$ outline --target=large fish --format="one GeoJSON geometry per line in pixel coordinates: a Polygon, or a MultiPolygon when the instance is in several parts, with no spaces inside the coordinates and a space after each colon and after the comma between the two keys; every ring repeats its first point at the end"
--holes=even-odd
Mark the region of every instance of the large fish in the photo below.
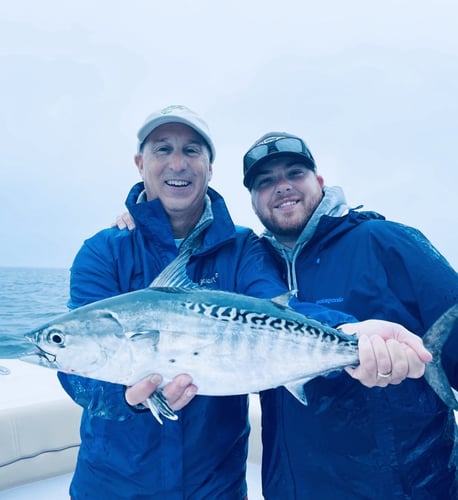
{"type": "MultiPolygon", "coordinates": [[[[169,281],[165,273],[148,288],[99,301],[64,314],[25,336],[35,348],[19,359],[65,372],[115,383],[131,385],[151,373],[161,373],[166,381],[181,373],[189,373],[197,386],[199,394],[212,396],[243,394],[284,386],[301,401],[305,403],[303,385],[312,378],[358,363],[358,339],[325,325],[294,311],[286,304],[287,296],[272,300],[255,298],[229,292],[200,289],[190,286],[187,278],[180,277],[181,288],[156,286],[169,281]]],[[[438,320],[423,340],[427,348],[438,350],[458,320],[458,303],[438,320]]],[[[440,354],[426,367],[427,379],[442,399],[450,406],[458,410],[458,405],[440,364],[440,354]]],[[[170,418],[176,418],[159,391],[149,401],[150,409],[160,422],[160,414],[170,418]]],[[[173,280],[176,284],[177,268],[172,267],[173,280]]]]}

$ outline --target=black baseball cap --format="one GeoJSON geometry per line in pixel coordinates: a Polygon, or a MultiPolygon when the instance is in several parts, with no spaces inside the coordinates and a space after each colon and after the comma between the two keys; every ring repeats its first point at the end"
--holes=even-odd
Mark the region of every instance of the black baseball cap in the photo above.
{"type": "Polygon", "coordinates": [[[269,132],[256,141],[244,156],[243,161],[243,169],[244,177],[243,182],[246,188],[250,189],[254,178],[259,168],[267,161],[280,156],[286,156],[295,158],[312,170],[316,173],[316,166],[315,161],[310,151],[304,141],[300,138],[294,135],[284,132],[269,132]]]}

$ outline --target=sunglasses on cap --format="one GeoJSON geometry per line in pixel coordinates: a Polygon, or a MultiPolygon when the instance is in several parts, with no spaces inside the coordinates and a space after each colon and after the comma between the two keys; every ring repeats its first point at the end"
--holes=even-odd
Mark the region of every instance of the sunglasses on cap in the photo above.
{"type": "Polygon", "coordinates": [[[304,157],[304,159],[311,163],[313,169],[315,169],[315,162],[310,152],[305,144],[301,139],[292,137],[280,137],[278,138],[255,146],[245,154],[243,161],[245,174],[247,174],[255,163],[275,153],[294,153],[304,157]]]}

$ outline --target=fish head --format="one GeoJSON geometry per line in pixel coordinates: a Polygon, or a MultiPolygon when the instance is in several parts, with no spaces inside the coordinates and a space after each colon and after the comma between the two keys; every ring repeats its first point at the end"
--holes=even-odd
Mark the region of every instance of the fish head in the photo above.
{"type": "Polygon", "coordinates": [[[36,348],[20,358],[21,360],[49,368],[89,377],[95,372],[102,370],[104,366],[120,348],[125,338],[121,326],[116,315],[109,311],[94,310],[90,311],[85,310],[82,315],[78,309],[70,312],[43,326],[25,335],[26,339],[36,348]]]}

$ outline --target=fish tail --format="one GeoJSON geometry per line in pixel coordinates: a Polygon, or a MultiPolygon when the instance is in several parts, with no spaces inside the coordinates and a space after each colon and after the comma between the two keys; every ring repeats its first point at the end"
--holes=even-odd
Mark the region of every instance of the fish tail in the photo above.
{"type": "Polygon", "coordinates": [[[445,312],[429,329],[423,338],[423,342],[425,346],[431,353],[433,357],[432,361],[426,365],[425,372],[425,377],[428,383],[445,404],[454,410],[458,410],[458,404],[457,393],[451,386],[442,366],[442,349],[452,331],[453,331],[458,322],[458,302],[445,312]]]}

